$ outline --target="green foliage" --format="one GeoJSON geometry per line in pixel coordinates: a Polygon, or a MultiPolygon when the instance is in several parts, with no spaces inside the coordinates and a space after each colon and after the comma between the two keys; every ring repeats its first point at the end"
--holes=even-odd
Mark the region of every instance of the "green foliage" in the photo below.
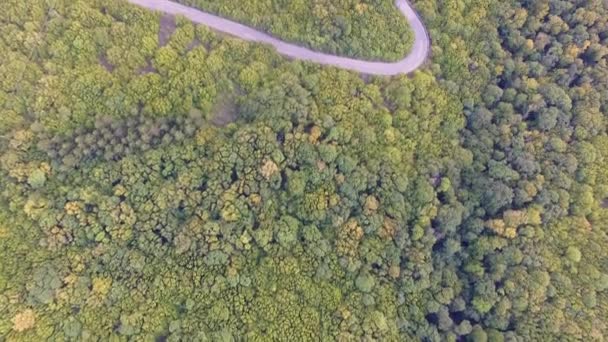
{"type": "Polygon", "coordinates": [[[328,0],[316,1],[253,1],[246,3],[233,0],[219,2],[207,0],[180,0],[178,2],[218,14],[247,24],[286,40],[300,43],[325,52],[373,60],[398,60],[406,56],[413,42],[413,35],[406,21],[391,0],[373,1],[368,0],[333,2],[328,0]]]}
{"type": "MultiPolygon", "coordinates": [[[[429,70],[391,79],[359,75],[281,58],[268,48],[221,37],[177,17],[175,31],[166,33],[167,18],[119,1],[11,1],[0,2],[0,72],[0,261],[0,335],[7,340],[285,340],[456,340],[479,341],[550,340],[601,340],[607,333],[608,301],[607,232],[608,210],[606,50],[607,24],[606,6],[596,1],[415,1],[433,35],[433,64],[429,70]]],[[[329,6],[340,13],[358,4],[310,3],[293,12],[303,23],[316,17],[300,13],[329,6]]],[[[241,5],[244,13],[259,13],[261,2],[241,5]]],[[[276,3],[269,14],[297,4],[276,3]]]]}
{"type": "Polygon", "coordinates": [[[566,257],[571,261],[575,263],[577,263],[581,261],[582,255],[580,251],[580,250],[573,246],[569,246],[567,249],[566,253],[566,257]]]}
{"type": "Polygon", "coordinates": [[[472,163],[466,169],[454,170],[463,178],[450,178],[455,194],[466,209],[460,229],[451,239],[464,241],[463,260],[457,262],[459,278],[466,283],[475,284],[463,292],[466,304],[476,312],[465,317],[480,324],[474,326],[469,339],[498,341],[516,337],[530,340],[581,339],[596,339],[605,334],[606,326],[598,323],[607,312],[605,295],[589,289],[605,270],[602,264],[607,257],[600,246],[605,243],[605,210],[601,208],[606,178],[588,177],[598,169],[588,157],[604,148],[590,142],[606,137],[606,122],[602,113],[606,103],[604,73],[605,60],[588,56],[593,40],[601,40],[608,27],[606,20],[590,13],[606,13],[606,8],[598,2],[585,3],[576,1],[507,2],[485,1],[453,2],[451,6],[441,6],[431,1],[420,0],[415,2],[430,26],[434,42],[435,73],[445,78],[444,85],[461,96],[468,127],[463,132],[463,144],[473,155],[472,163]],[[574,313],[584,307],[582,317],[574,313]]]}
{"type": "Polygon", "coordinates": [[[375,282],[374,277],[369,274],[365,273],[360,273],[357,277],[355,281],[355,285],[358,290],[362,292],[367,293],[371,292],[375,284],[375,282]]]}
{"type": "Polygon", "coordinates": [[[43,170],[37,169],[30,174],[27,181],[33,188],[37,189],[42,187],[46,181],[46,176],[43,170]]]}

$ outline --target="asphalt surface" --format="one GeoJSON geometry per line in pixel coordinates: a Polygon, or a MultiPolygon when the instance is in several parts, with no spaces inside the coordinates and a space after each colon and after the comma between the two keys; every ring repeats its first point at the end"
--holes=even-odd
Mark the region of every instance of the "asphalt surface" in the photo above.
{"type": "Polygon", "coordinates": [[[328,65],[367,74],[380,75],[393,75],[410,73],[422,66],[427,59],[430,49],[430,39],[425,27],[420,18],[407,0],[396,0],[396,6],[408,21],[415,38],[410,53],[402,59],[396,62],[381,62],[360,60],[323,53],[280,40],[265,33],[239,23],[183,5],[167,0],[126,0],[131,3],[148,9],[185,17],[196,23],[205,25],[213,29],[239,38],[244,40],[272,45],[280,54],[296,59],[308,61],[324,65],[328,65]]]}

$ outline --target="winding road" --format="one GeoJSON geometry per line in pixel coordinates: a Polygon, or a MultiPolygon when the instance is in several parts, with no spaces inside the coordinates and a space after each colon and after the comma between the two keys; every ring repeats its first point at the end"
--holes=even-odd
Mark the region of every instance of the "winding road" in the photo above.
{"type": "Polygon", "coordinates": [[[425,63],[430,50],[430,39],[425,27],[418,15],[407,0],[396,0],[396,6],[408,21],[414,34],[414,41],[410,53],[402,59],[396,62],[377,62],[360,60],[323,53],[280,40],[267,34],[236,22],[167,0],[126,0],[131,3],[145,8],[170,14],[183,16],[196,23],[205,25],[215,30],[249,41],[272,45],[280,54],[297,59],[359,72],[364,74],[383,75],[388,76],[413,72],[425,63]]]}

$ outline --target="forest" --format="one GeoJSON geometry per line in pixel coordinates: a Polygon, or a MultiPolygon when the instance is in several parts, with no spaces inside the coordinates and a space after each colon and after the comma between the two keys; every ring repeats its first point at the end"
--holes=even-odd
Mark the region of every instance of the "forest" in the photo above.
{"type": "Polygon", "coordinates": [[[325,0],[306,1],[302,0],[268,0],[264,1],[212,0],[177,0],[177,2],[226,17],[260,29],[284,40],[300,43],[308,47],[328,53],[370,60],[397,61],[404,57],[410,49],[413,42],[413,35],[407,21],[394,5],[394,0],[343,0],[339,1],[325,0]]]}
{"type": "MultiPolygon", "coordinates": [[[[608,4],[601,0],[413,0],[432,37],[432,55],[424,69],[397,77],[370,76],[283,58],[270,48],[217,34],[180,17],[169,17],[116,0],[5,0],[0,5],[0,341],[183,341],[605,341],[608,331],[608,4]]],[[[320,27],[315,9],[331,6],[325,1],[313,1],[299,12],[285,9],[301,2],[255,1],[234,13],[231,2],[199,5],[229,17],[262,20],[251,24],[322,49],[369,58],[398,56],[383,46],[346,51],[359,36],[359,19],[382,32],[373,18],[359,18],[350,1],[336,2],[326,16],[353,26],[349,39],[308,40],[316,32],[299,28],[320,27]],[[311,23],[293,23],[287,12],[311,23]]],[[[368,1],[380,20],[393,21],[383,8],[396,12],[389,1],[368,1]]]]}

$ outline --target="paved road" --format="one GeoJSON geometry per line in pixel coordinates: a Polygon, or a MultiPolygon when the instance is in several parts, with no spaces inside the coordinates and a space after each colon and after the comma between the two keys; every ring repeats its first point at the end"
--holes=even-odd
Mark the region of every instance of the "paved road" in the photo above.
{"type": "Polygon", "coordinates": [[[393,75],[409,73],[417,69],[426,61],[430,48],[430,40],[424,25],[415,11],[406,0],[396,0],[396,6],[407,19],[414,34],[415,38],[411,51],[406,57],[399,61],[391,63],[366,61],[332,55],[314,51],[294,44],[282,41],[267,34],[230,20],[223,18],[186,6],[167,0],[126,0],[129,2],[150,9],[174,15],[181,15],[193,21],[207,26],[215,30],[235,36],[248,41],[270,44],[281,54],[293,58],[355,71],[366,74],[383,75],[393,75]]]}

